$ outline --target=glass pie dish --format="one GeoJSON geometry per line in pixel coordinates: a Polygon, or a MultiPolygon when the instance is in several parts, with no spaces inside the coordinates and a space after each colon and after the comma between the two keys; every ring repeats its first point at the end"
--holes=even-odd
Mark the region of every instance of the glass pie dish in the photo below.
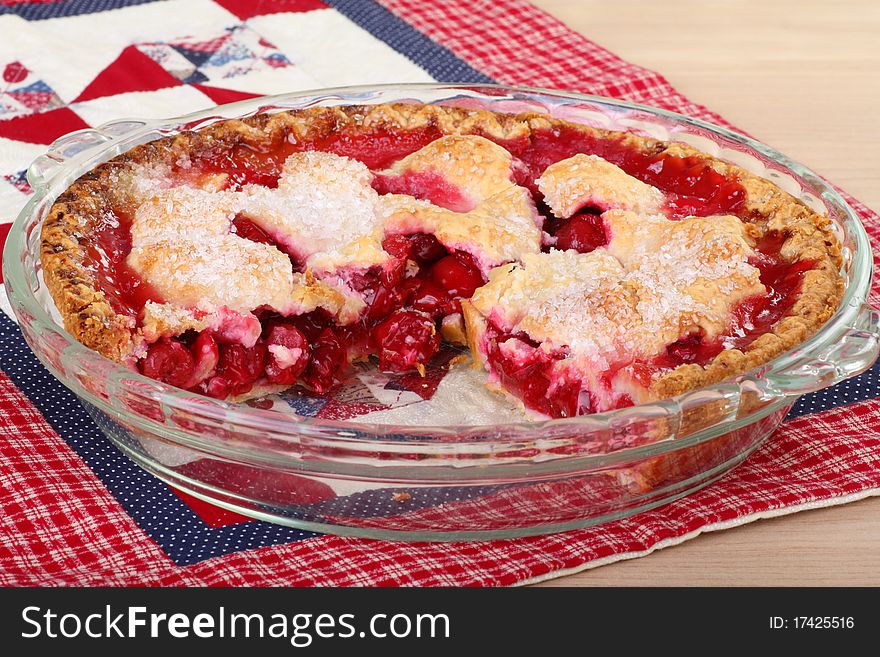
{"type": "Polygon", "coordinates": [[[822,179],[770,148],[728,130],[670,112],[609,99],[562,92],[496,86],[431,84],[340,88],[252,99],[165,121],[122,120],[62,137],[27,170],[35,194],[12,226],[2,264],[9,298],[28,344],[54,376],[73,391],[108,438],[140,466],[176,488],[242,514],[303,529],[340,534],[404,540],[457,540],[511,537],[573,529],[630,515],[668,502],[704,486],[740,463],[778,427],[798,397],[863,372],[876,360],[880,346],[880,315],[866,303],[871,283],[872,259],[868,238],[853,209],[822,179]],[[595,127],[634,132],[663,140],[679,141],[766,178],[831,219],[843,253],[844,296],[837,313],[807,341],[746,374],[669,399],[582,417],[535,421],[466,410],[461,394],[422,414],[372,415],[339,421],[307,415],[308,398],[253,405],[224,402],[174,388],[107,359],[77,342],[64,328],[42,278],[39,251],[40,227],[55,199],[75,180],[98,165],[140,144],[230,118],[316,106],[410,103],[443,104],[509,113],[536,112],[595,127]]]}

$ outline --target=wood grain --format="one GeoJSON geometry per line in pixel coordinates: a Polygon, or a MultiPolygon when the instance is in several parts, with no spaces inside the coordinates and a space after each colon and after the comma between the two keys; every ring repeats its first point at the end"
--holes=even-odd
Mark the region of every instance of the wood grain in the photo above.
{"type": "MultiPolygon", "coordinates": [[[[576,30],[627,60],[660,72],[682,93],[717,112],[745,131],[816,171],[876,210],[880,210],[880,132],[877,128],[880,86],[880,4],[874,0],[851,0],[833,3],[815,0],[680,0],[668,2],[587,0],[531,0],[576,30]]],[[[842,506],[805,512],[701,536],[689,542],[634,559],[545,582],[545,586],[642,585],[880,585],[880,497],[842,506]]]]}

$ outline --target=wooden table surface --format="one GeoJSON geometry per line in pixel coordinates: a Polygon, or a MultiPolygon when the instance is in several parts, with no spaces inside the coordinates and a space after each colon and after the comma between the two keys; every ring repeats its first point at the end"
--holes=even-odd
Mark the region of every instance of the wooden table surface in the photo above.
{"type": "MultiPolygon", "coordinates": [[[[822,0],[672,0],[665,2],[622,0],[531,0],[575,30],[627,60],[660,72],[681,92],[725,117],[738,127],[826,177],[880,212],[880,131],[877,126],[880,91],[880,4],[875,0],[826,1],[822,0]]],[[[841,506],[804,512],[706,535],[638,559],[620,562],[552,580],[542,585],[880,585],[880,497],[841,506]]]]}

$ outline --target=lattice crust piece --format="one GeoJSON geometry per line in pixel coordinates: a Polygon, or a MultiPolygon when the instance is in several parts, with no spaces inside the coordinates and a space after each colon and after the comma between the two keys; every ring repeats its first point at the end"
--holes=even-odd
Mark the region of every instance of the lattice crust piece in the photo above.
{"type": "Polygon", "coordinates": [[[177,335],[185,331],[211,328],[230,340],[252,346],[260,335],[260,324],[252,312],[259,308],[272,309],[283,315],[301,314],[321,307],[337,315],[346,307],[346,299],[333,288],[316,281],[310,274],[294,273],[289,258],[275,247],[241,238],[232,232],[232,220],[248,198],[244,195],[182,186],[155,190],[135,181],[133,187],[147,192],[146,199],[135,208],[131,225],[132,247],[126,263],[158,291],[166,303],[149,302],[144,309],[143,334],[148,343],[164,335],[177,335]]]}
{"type": "Polygon", "coordinates": [[[450,135],[438,139],[396,162],[380,174],[403,176],[417,174],[432,174],[440,177],[464,196],[459,202],[463,204],[459,211],[466,212],[474,208],[493,196],[506,190],[512,186],[512,156],[506,149],[483,137],[473,136],[450,135]]]}
{"type": "Polygon", "coordinates": [[[654,214],[660,211],[664,202],[664,196],[659,190],[631,176],[615,165],[596,155],[579,154],[548,166],[536,183],[556,218],[567,218],[586,205],[604,210],[615,209],[629,210],[641,214],[654,214]]]}
{"type": "Polygon", "coordinates": [[[303,261],[306,267],[317,274],[334,273],[341,267],[365,268],[385,263],[389,256],[382,250],[383,218],[380,212],[379,196],[371,186],[372,174],[364,164],[352,159],[330,153],[307,151],[289,156],[284,163],[276,189],[255,185],[245,185],[240,203],[240,211],[303,261]]]}
{"type": "Polygon", "coordinates": [[[430,173],[440,177],[464,196],[457,211],[406,195],[390,194],[381,197],[387,233],[395,234],[432,233],[447,249],[464,251],[472,255],[484,273],[500,264],[521,259],[525,254],[538,252],[542,243],[542,221],[527,190],[513,183],[512,155],[506,150],[482,136],[452,136],[441,138],[396,163],[382,175],[401,176],[430,173]]]}
{"type": "MultiPolygon", "coordinates": [[[[479,361],[493,373],[487,357],[487,324],[506,335],[523,332],[548,353],[566,353],[556,368],[572,370],[580,377],[598,410],[609,410],[623,393],[640,402],[655,398],[654,392],[641,386],[625,368],[634,361],[649,360],[684,336],[695,333],[714,339],[730,326],[732,309],[744,298],[765,293],[759,270],[747,262],[753,253],[745,225],[733,216],[692,217],[675,222],[660,216],[641,217],[631,212],[615,210],[603,214],[611,237],[608,246],[586,254],[553,250],[549,253],[525,255],[522,265],[507,265],[492,270],[488,284],[475,292],[465,316],[472,347],[481,354],[479,361]],[[606,380],[608,371],[617,374],[613,380],[606,380]]],[[[519,340],[512,340],[507,348],[521,348],[519,340]]]]}
{"type": "Polygon", "coordinates": [[[170,303],[178,307],[221,306],[240,312],[248,312],[260,306],[267,306],[284,314],[290,314],[299,310],[293,303],[294,280],[290,260],[274,246],[246,240],[230,232],[233,213],[225,208],[227,198],[232,196],[179,187],[164,191],[154,196],[136,210],[132,224],[132,249],[127,259],[128,264],[157,290],[170,303]]]}
{"type": "MultiPolygon", "coordinates": [[[[803,275],[801,291],[780,320],[742,351],[727,348],[706,365],[682,365],[651,383],[652,396],[666,397],[716,382],[758,365],[801,342],[833,314],[842,295],[840,244],[833,236],[830,221],[766,180],[680,143],[668,143],[630,133],[618,133],[569,123],[538,114],[509,115],[455,107],[407,104],[370,106],[319,107],[218,122],[195,132],[185,132],[139,146],[85,174],[57,199],[43,224],[41,250],[45,280],[68,329],[80,342],[117,361],[130,360],[155,336],[190,325],[196,329],[214,321],[201,310],[175,308],[169,304],[147,304],[140,326],[132,317],[115,312],[89,264],[87,244],[115,207],[133,214],[138,205],[155,196],[157,205],[179,202],[162,191],[176,185],[215,192],[226,187],[225,173],[202,173],[194,164],[202,155],[239,145],[259,149],[276,143],[320,140],[343,131],[351,141],[374,131],[434,131],[456,143],[487,138],[500,143],[527,143],[535,134],[551,134],[560,128],[592,138],[606,139],[649,156],[698,158],[720,174],[743,185],[746,197],[738,215],[749,218],[745,244],[766,236],[782,237],[781,256],[790,263],[807,260],[813,267],[803,275]]],[[[512,184],[506,189],[509,155],[502,152],[480,176],[470,176],[454,146],[448,163],[433,164],[475,204],[468,212],[478,213],[477,222],[462,217],[468,214],[399,195],[380,196],[374,203],[389,232],[433,232],[447,247],[472,253],[485,271],[502,262],[524,261],[529,272],[529,259],[567,259],[559,254],[536,255],[542,231],[527,193],[512,184]],[[485,248],[476,254],[475,242],[485,248]]],[[[651,215],[656,211],[657,196],[609,165],[589,156],[576,156],[548,168],[540,178],[544,186],[567,165],[594,172],[588,185],[576,175],[570,188],[558,187],[558,199],[550,193],[554,215],[565,216],[583,203],[651,215]]],[[[608,213],[606,228],[618,234],[605,252],[591,256],[614,268],[609,256],[628,272],[633,281],[619,284],[628,295],[635,295],[636,277],[623,263],[624,235],[638,230],[631,220],[608,213]]],[[[337,308],[347,303],[339,290],[307,276],[301,280],[305,306],[337,308]]],[[[191,227],[206,222],[209,232],[229,216],[222,193],[216,201],[221,207],[189,220],[191,227]]],[[[424,153],[400,160],[390,168],[398,174],[430,168],[424,153]]],[[[481,335],[487,318],[471,304],[465,303],[462,311],[472,317],[470,343],[481,335]]],[[[706,306],[700,320],[709,331],[713,326],[715,309],[706,306]]],[[[358,198],[370,195],[362,186],[351,193],[358,198]]],[[[258,292],[274,299],[272,285],[258,292]]],[[[480,144],[487,153],[499,147],[480,144]]],[[[746,248],[734,240],[729,248],[746,248]]],[[[492,278],[488,290],[499,287],[492,278]]],[[[252,303],[238,298],[242,308],[252,303]]],[[[151,220],[143,210],[144,226],[151,220]]]]}
{"type": "Polygon", "coordinates": [[[747,262],[755,255],[748,237],[748,226],[734,216],[691,217],[678,221],[671,221],[661,216],[639,216],[631,212],[613,210],[602,214],[610,237],[607,252],[617,258],[627,271],[626,282],[634,291],[638,300],[637,309],[652,342],[651,349],[635,351],[640,355],[656,354],[665,346],[699,328],[706,338],[712,339],[730,327],[731,311],[742,299],[766,293],[766,288],[761,284],[759,270],[747,262]]]}

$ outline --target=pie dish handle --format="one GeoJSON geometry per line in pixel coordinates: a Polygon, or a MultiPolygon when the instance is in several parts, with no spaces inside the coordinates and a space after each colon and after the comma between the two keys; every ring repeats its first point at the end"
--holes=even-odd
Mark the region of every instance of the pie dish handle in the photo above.
{"type": "Polygon", "coordinates": [[[799,396],[826,388],[862,373],[872,366],[880,354],[880,311],[867,304],[861,304],[849,325],[838,339],[815,354],[807,354],[781,369],[768,371],[761,379],[759,385],[768,396],[799,396]]]}
{"type": "Polygon", "coordinates": [[[106,123],[96,128],[89,128],[71,132],[56,139],[49,147],[46,153],[36,158],[27,169],[26,175],[28,183],[37,192],[44,188],[63,166],[75,157],[85,159],[89,153],[105,147],[110,143],[118,140],[146,126],[147,122],[140,120],[125,119],[106,123]]]}

